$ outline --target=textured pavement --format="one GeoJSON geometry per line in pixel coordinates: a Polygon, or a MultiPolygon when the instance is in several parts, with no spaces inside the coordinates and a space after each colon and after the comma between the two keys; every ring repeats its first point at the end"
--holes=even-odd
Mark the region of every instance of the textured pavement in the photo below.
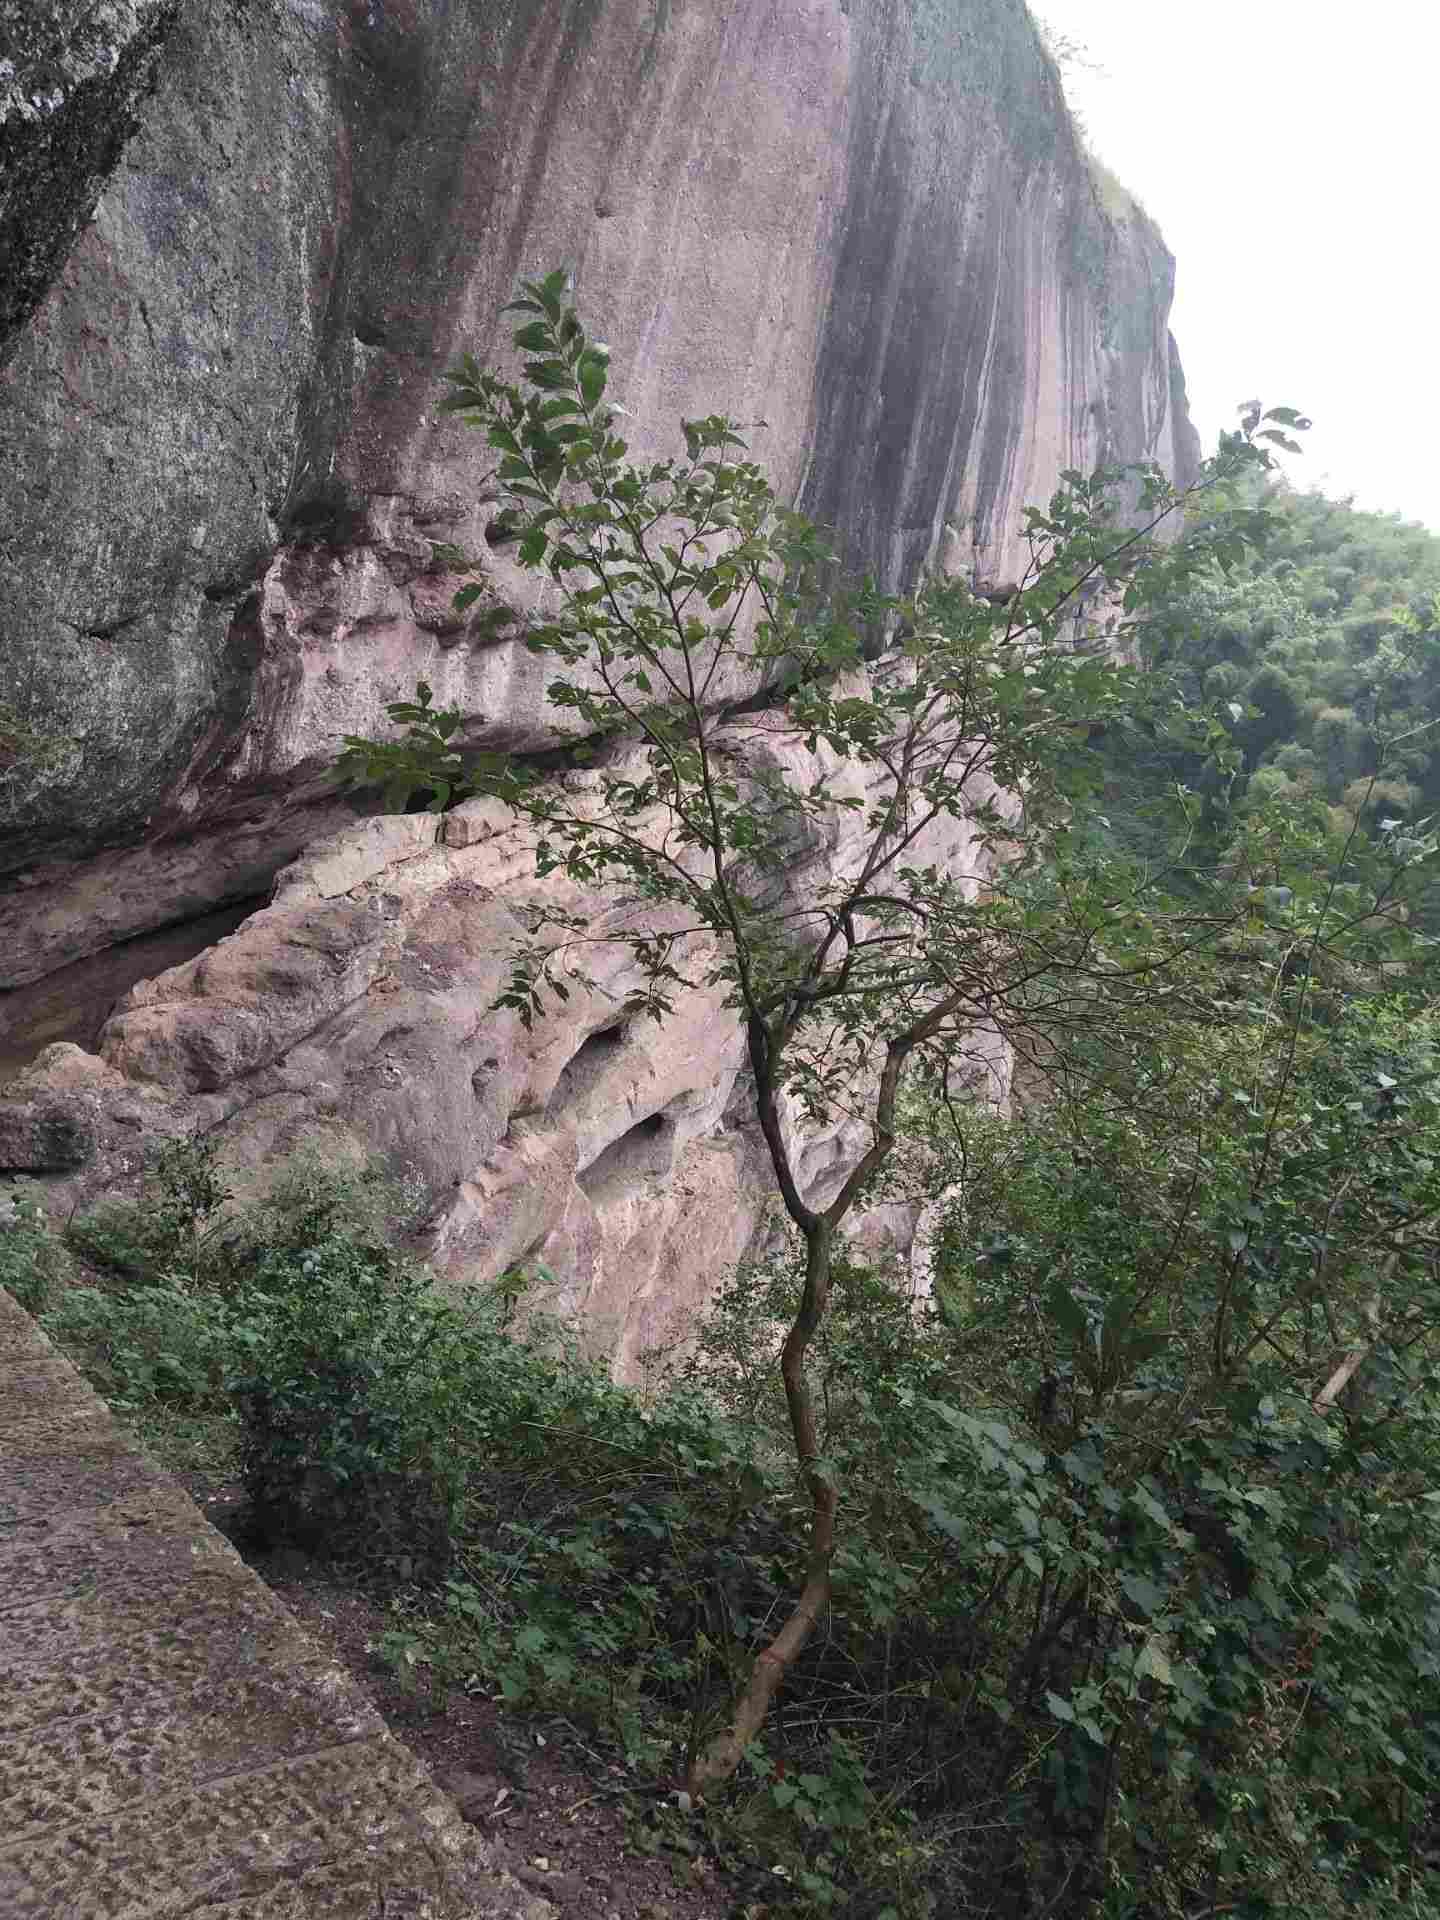
{"type": "Polygon", "coordinates": [[[171,1478],[159,1470],[4,1290],[0,1288],[0,1919],[128,1920],[175,1915],[264,1920],[543,1920],[555,1910],[489,1865],[483,1843],[350,1678],[326,1657],[171,1478]]]}

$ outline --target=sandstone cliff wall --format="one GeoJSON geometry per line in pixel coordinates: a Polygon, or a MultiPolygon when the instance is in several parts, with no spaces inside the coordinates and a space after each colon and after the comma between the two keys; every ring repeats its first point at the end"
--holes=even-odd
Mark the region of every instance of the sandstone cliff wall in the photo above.
{"type": "MultiPolygon", "coordinates": [[[[488,544],[487,451],[437,409],[444,369],[461,349],[503,357],[502,305],[517,278],[568,260],[642,448],[667,448],[680,416],[725,411],[741,419],[782,491],[834,528],[850,561],[896,588],[933,563],[1002,580],[1018,565],[1018,517],[1067,467],[1151,457],[1183,477],[1195,454],[1167,323],[1172,262],[1141,212],[1097,190],[1022,0],[365,0],[119,0],[83,14],[67,0],[42,0],[0,94],[0,241],[23,266],[0,328],[0,1010],[12,1063],[54,1033],[66,962],[275,887],[270,903],[217,943],[146,970],[118,948],[112,979],[129,990],[91,1051],[51,1045],[0,1098],[0,1167],[43,1175],[58,1207],[133,1183],[153,1137],[214,1128],[236,1177],[261,1180],[308,1145],[331,1157],[382,1154],[417,1185],[426,1253],[457,1284],[486,1280],[518,1260],[553,1275],[544,1304],[582,1317],[624,1368],[683,1324],[763,1228],[767,1187],[732,1014],[698,990],[665,1028],[621,1019],[630,979],[600,978],[527,1032],[492,1007],[509,937],[534,877],[512,832],[477,802],[446,819],[361,820],[325,777],[341,733],[378,729],[385,705],[422,679],[481,717],[474,737],[525,751],[554,741],[543,666],[455,615],[437,541],[490,555],[492,596],[524,609],[530,586],[488,544]]],[[[845,1127],[805,1139],[802,1179],[819,1198],[855,1157],[845,1127]]],[[[872,1213],[870,1236],[909,1246],[913,1208],[872,1213]]],[[[797,754],[762,714],[750,716],[747,752],[797,754]]],[[[845,857],[838,838],[806,853],[813,872],[845,857]]],[[[76,977],[89,1043],[100,1015],[76,977]]],[[[622,906],[576,901],[597,924],[622,906]]]]}
{"type": "MultiPolygon", "coordinates": [[[[308,838],[350,818],[322,779],[340,732],[374,728],[384,704],[425,677],[510,745],[541,744],[550,727],[538,665],[513,644],[482,644],[452,615],[433,540],[484,548],[486,451],[436,412],[443,369],[463,346],[490,357],[505,337],[496,313],[520,273],[573,262],[587,319],[614,348],[616,390],[656,446],[683,414],[725,411],[754,424],[751,442],[785,491],[836,529],[850,558],[896,586],[929,561],[1005,573],[1020,512],[1065,466],[1144,456],[1181,469],[1192,456],[1167,340],[1170,257],[1141,213],[1102,205],[1022,0],[501,0],[480,8],[432,0],[208,0],[76,10],[68,0],[37,0],[12,47],[25,78],[0,95],[0,217],[26,284],[0,316],[11,358],[0,379],[0,988],[123,938],[259,891],[308,838]],[[93,199],[93,221],[61,245],[93,199]]],[[[497,558],[496,590],[524,597],[497,558]]]]}
{"type": "MultiPolygon", "coordinates": [[[[138,984],[121,999],[92,1054],[66,1042],[50,1045],[0,1093],[0,1166],[39,1173],[57,1214],[137,1187],[142,1162],[158,1141],[202,1130],[218,1142],[233,1190],[254,1195],[307,1153],[329,1164],[385,1163],[405,1181],[417,1218],[416,1248],[444,1280],[464,1290],[518,1269],[529,1277],[525,1304],[571,1321],[624,1372],[636,1373],[648,1351],[680,1342],[712,1288],[772,1232],[774,1185],[754,1114],[740,1030],[720,986],[695,986],[660,1023],[632,1012],[645,980],[629,948],[605,936],[656,921],[652,905],[579,892],[559,875],[536,875],[531,834],[498,802],[473,799],[449,814],[374,818],[317,841],[277,878],[272,903],[197,956],[138,984]],[[580,916],[595,937],[531,1025],[495,1005],[527,907],[545,900],[580,916]]],[[[867,1142],[863,1125],[841,1113],[825,1128],[789,1115],[801,1187],[817,1205],[830,1199],[867,1142]]],[[[731,725],[721,743],[738,758],[810,784],[823,766],[778,716],[761,713],[731,725]]],[[[803,894],[856,865],[865,843],[853,812],[840,810],[795,853],[791,881],[803,894]]],[[[860,1227],[864,1245],[907,1256],[920,1208],[901,1202],[874,1209],[860,1227]]],[[[967,829],[950,822],[917,845],[917,857],[977,865],[967,829]]],[[[972,1063],[991,1097],[1005,1097],[1009,1063],[997,1037],[973,1038],[972,1063]]],[[[702,980],[713,956],[708,937],[690,936],[673,953],[676,966],[702,980]]],[[[824,764],[838,791],[863,792],[862,775],[824,764]]]]}

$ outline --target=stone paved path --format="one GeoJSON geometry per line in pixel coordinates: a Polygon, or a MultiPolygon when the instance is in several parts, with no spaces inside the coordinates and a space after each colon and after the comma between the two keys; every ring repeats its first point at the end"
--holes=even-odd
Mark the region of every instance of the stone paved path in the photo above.
{"type": "Polygon", "coordinates": [[[10,1297],[0,1288],[0,1920],[149,1920],[150,1915],[250,1920],[548,1920],[555,1910],[488,1863],[483,1844],[350,1679],[322,1653],[176,1484],[159,1470],[10,1297]]]}

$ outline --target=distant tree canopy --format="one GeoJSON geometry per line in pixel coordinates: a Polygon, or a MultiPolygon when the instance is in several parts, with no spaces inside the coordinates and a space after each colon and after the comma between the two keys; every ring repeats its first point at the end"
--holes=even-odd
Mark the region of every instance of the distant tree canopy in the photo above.
{"type": "Polygon", "coordinates": [[[1352,504],[1272,487],[1267,503],[1277,518],[1266,548],[1241,560],[1227,575],[1217,570],[1173,600],[1151,627],[1151,663],[1177,669],[1196,703],[1232,702],[1242,710],[1234,728],[1255,799],[1305,787],[1350,810],[1360,806],[1404,816],[1440,806],[1440,726],[1426,727],[1440,709],[1440,537],[1396,517],[1359,511],[1352,504]],[[1383,776],[1367,792],[1383,757],[1383,776]]]}

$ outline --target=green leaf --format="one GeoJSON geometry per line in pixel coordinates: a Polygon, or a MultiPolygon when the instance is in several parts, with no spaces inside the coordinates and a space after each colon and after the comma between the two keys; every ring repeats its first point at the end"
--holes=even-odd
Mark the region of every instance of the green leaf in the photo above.
{"type": "Polygon", "coordinates": [[[1149,1617],[1162,1610],[1165,1603],[1165,1593],[1150,1580],[1138,1574],[1124,1576],[1121,1582],[1122,1590],[1145,1616],[1149,1617]]]}
{"type": "Polygon", "coordinates": [[[570,388],[573,382],[572,371],[564,361],[551,359],[525,361],[523,370],[527,379],[535,386],[546,391],[563,391],[570,388]]]}
{"type": "Polygon", "coordinates": [[[1046,1297],[1046,1304],[1051,1317],[1067,1333],[1073,1338],[1083,1340],[1088,1336],[1090,1322],[1084,1309],[1065,1286],[1057,1280],[1052,1283],[1046,1297]]]}
{"type": "Polygon", "coordinates": [[[1151,1677],[1164,1686],[1171,1687],[1175,1684],[1170,1658],[1157,1639],[1150,1639],[1145,1644],[1136,1660],[1134,1670],[1138,1678],[1151,1677]]]}
{"type": "Polygon", "coordinates": [[[603,353],[593,347],[587,349],[581,357],[577,369],[581,393],[587,405],[593,407],[599,402],[605,392],[608,376],[608,361],[603,353]]]}

